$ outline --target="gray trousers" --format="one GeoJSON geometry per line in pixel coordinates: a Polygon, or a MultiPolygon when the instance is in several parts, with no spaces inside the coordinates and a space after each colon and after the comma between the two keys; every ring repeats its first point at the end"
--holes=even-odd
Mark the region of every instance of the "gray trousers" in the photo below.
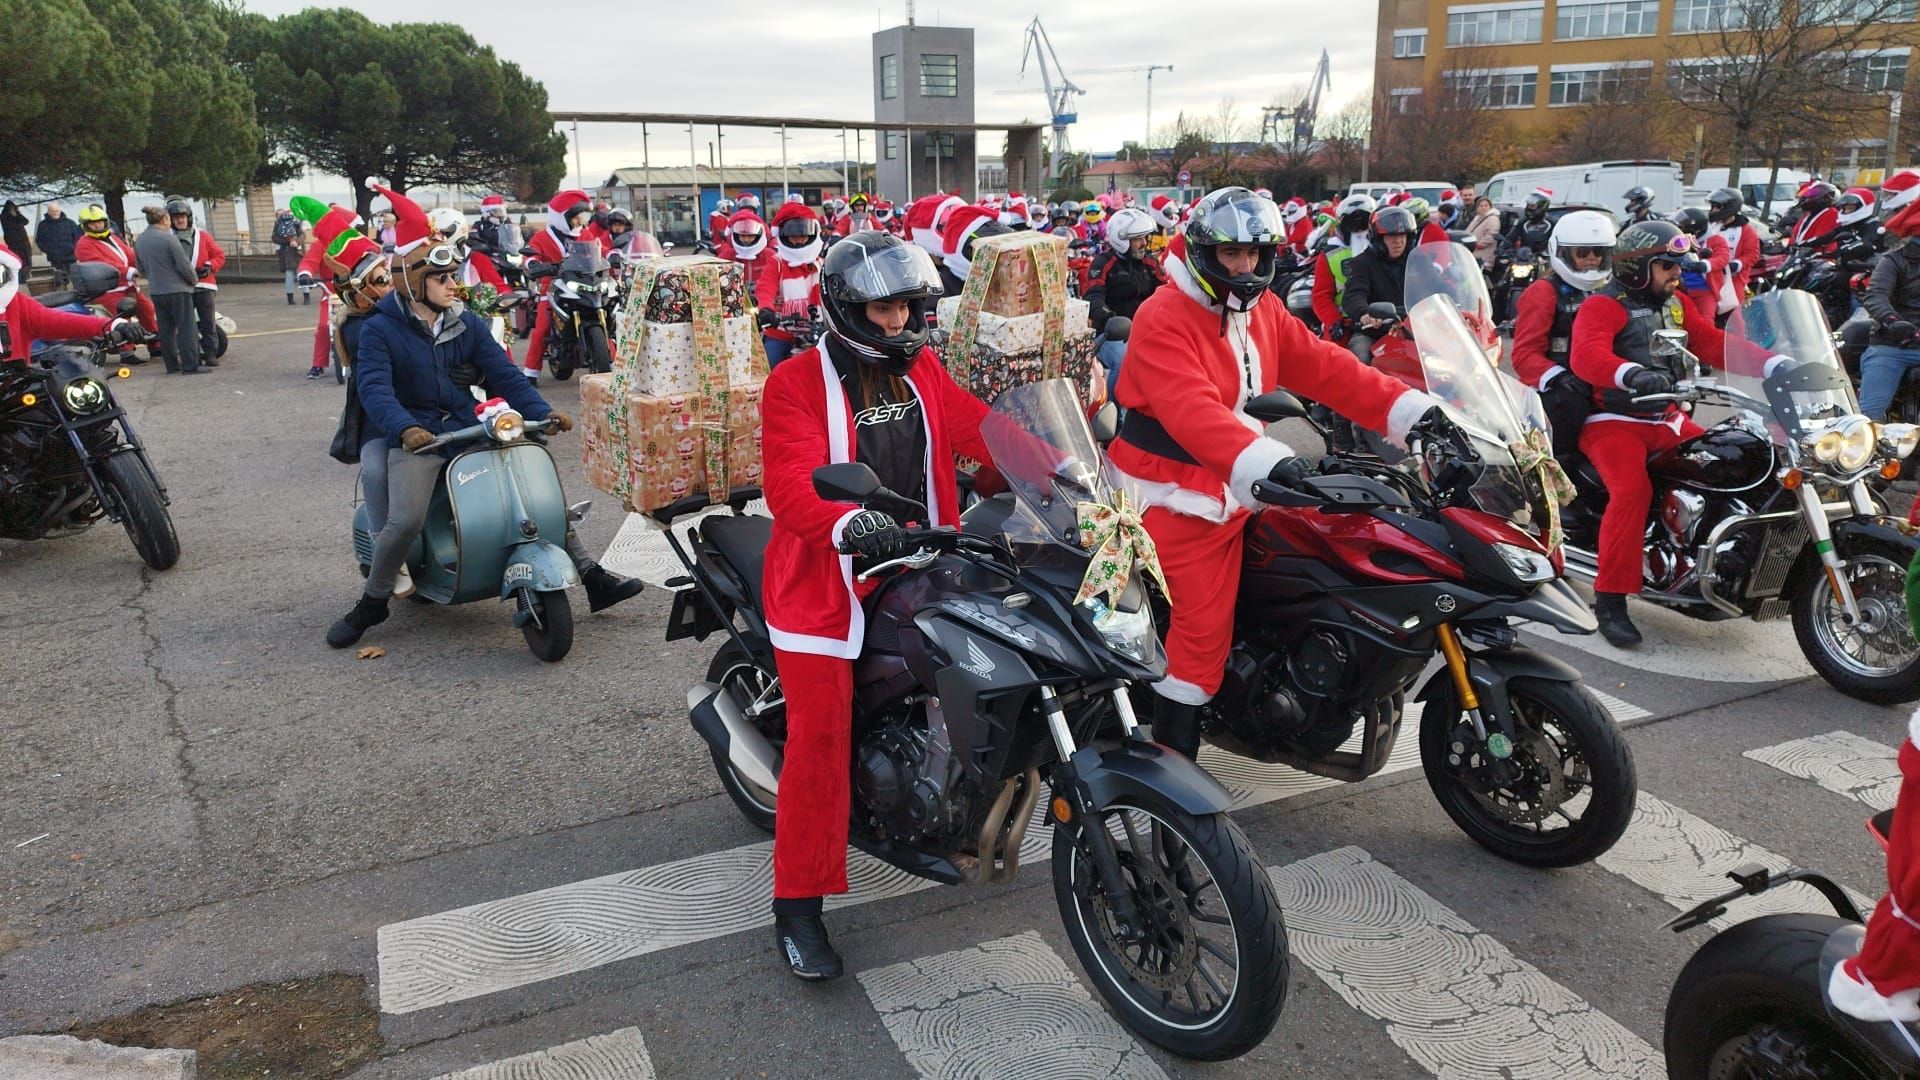
{"type": "Polygon", "coordinates": [[[169,371],[192,371],[199,367],[200,352],[193,293],[178,293],[151,295],[151,299],[155,307],[158,331],[169,371]]]}
{"type": "MultiPolygon", "coordinates": [[[[415,455],[395,446],[386,453],[386,522],[375,537],[373,557],[365,588],[366,595],[379,599],[391,598],[397,575],[414,541],[422,531],[434,491],[449,459],[439,454],[415,455]]],[[[569,523],[563,544],[578,571],[584,572],[596,564],[569,523]]]]}

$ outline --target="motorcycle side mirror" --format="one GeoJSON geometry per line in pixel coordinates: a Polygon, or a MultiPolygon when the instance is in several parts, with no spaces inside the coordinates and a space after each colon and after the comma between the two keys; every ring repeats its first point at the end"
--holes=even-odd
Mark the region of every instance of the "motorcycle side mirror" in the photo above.
{"type": "Polygon", "coordinates": [[[1449,230],[1448,234],[1451,241],[1471,250],[1478,246],[1478,238],[1469,232],[1462,230],[1449,230]]]}
{"type": "Polygon", "coordinates": [[[116,314],[122,317],[132,317],[137,313],[138,309],[137,301],[131,297],[123,297],[116,305],[116,314]]]}
{"type": "Polygon", "coordinates": [[[861,462],[846,462],[817,467],[812,474],[813,488],[821,498],[833,501],[863,504],[883,489],[879,479],[870,466],[861,462]]]}
{"type": "Polygon", "coordinates": [[[1366,313],[1371,317],[1382,320],[1396,320],[1399,316],[1399,309],[1395,304],[1389,301],[1379,301],[1370,304],[1366,313]]]}
{"type": "Polygon", "coordinates": [[[1131,330],[1131,319],[1124,316],[1114,315],[1109,318],[1105,326],[1104,331],[1107,340],[1122,342],[1128,340],[1131,330]]]}
{"type": "Polygon", "coordinates": [[[1117,436],[1119,413],[1117,406],[1109,399],[1096,411],[1090,422],[1090,429],[1096,444],[1103,447],[1111,444],[1117,436]]]}
{"type": "Polygon", "coordinates": [[[1684,352],[1688,338],[1685,329],[1660,329],[1653,332],[1653,355],[1660,357],[1676,356],[1684,352]]]}
{"type": "MultiPolygon", "coordinates": [[[[1287,419],[1304,419],[1309,417],[1308,409],[1300,399],[1289,391],[1277,389],[1254,398],[1245,404],[1245,413],[1263,423],[1275,423],[1287,419]]],[[[1392,304],[1385,304],[1387,308],[1392,309],[1392,304]]]]}
{"type": "Polygon", "coordinates": [[[662,244],[663,253],[671,253],[675,246],[674,242],[670,241],[664,241],[662,244]]]}

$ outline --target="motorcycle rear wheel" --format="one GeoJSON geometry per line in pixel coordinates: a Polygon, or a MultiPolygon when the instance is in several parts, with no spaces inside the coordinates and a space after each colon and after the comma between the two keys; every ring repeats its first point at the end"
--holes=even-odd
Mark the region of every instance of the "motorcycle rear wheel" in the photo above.
{"type": "Polygon", "coordinates": [[[1688,960],[1672,987],[1665,1013],[1664,1049],[1669,1080],[1718,1080],[1754,1076],[1832,1080],[1866,1079],[1888,1075],[1834,1032],[1824,1004],[1819,974],[1821,950],[1831,934],[1847,923],[1834,915],[1776,914],[1741,922],[1711,939],[1688,960]],[[1760,1071],[1774,1059],[1801,1056],[1797,1071],[1760,1071]]]}
{"type": "Polygon", "coordinates": [[[1607,710],[1580,684],[1534,678],[1515,678],[1508,683],[1509,699],[1518,719],[1513,757],[1528,767],[1524,783],[1488,790],[1466,774],[1472,770],[1449,762],[1460,744],[1470,767],[1475,736],[1451,682],[1445,682],[1425,704],[1420,726],[1421,758],[1430,787],[1445,812],[1470,838],[1503,859],[1533,867],[1558,868],[1589,862],[1612,847],[1630,824],[1637,796],[1637,778],[1630,750],[1607,710]],[[1568,810],[1584,793],[1586,800],[1575,818],[1568,810]],[[1550,829],[1544,826],[1556,815],[1568,824],[1550,829]],[[1542,797],[1542,788],[1558,788],[1542,797]]]}
{"type": "MultiPolygon", "coordinates": [[[[719,750],[709,747],[709,752],[724,791],[750,823],[769,833],[774,832],[777,810],[777,795],[746,779],[719,750]]],[[[730,680],[738,685],[750,697],[757,697],[776,676],[751,657],[730,639],[714,657],[708,667],[706,680],[731,690],[730,680]]],[[[762,731],[776,747],[783,747],[784,737],[778,738],[762,724],[762,731]]]]}
{"type": "Polygon", "coordinates": [[[1878,704],[1900,704],[1920,698],[1920,644],[1915,643],[1905,607],[1904,590],[1910,552],[1896,545],[1869,539],[1856,540],[1840,553],[1846,560],[1849,583],[1867,620],[1862,628],[1847,626],[1824,572],[1807,574],[1790,605],[1796,639],[1810,664],[1829,684],[1850,697],[1878,704]]]}
{"type": "Polygon", "coordinates": [[[143,562],[155,571],[163,571],[175,565],[180,555],[180,545],[165,502],[151,473],[134,449],[122,449],[106,457],[103,463],[104,478],[118,507],[122,525],[143,562]]]}
{"type": "Polygon", "coordinates": [[[522,628],[523,637],[529,649],[536,658],[548,663],[559,662],[570,651],[574,636],[574,626],[569,599],[565,590],[532,592],[532,597],[539,620],[529,620],[522,628]]]}
{"type": "Polygon", "coordinates": [[[1066,931],[1091,982],[1124,1026],[1179,1056],[1197,1060],[1227,1060],[1259,1046],[1275,1024],[1286,1000],[1290,964],[1283,915],[1268,875],[1242,832],[1225,813],[1192,816],[1157,795],[1142,792],[1099,812],[1102,824],[1114,838],[1121,869],[1137,906],[1154,924],[1141,942],[1122,942],[1078,821],[1055,826],[1051,854],[1054,891],[1066,931]]]}

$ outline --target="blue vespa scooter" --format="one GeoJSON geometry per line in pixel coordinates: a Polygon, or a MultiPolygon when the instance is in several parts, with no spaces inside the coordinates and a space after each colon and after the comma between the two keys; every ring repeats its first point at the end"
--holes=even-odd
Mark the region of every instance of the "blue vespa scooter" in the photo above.
{"type": "MultiPolygon", "coordinates": [[[[425,525],[407,559],[418,599],[448,605],[497,598],[515,602],[514,624],[521,630],[531,652],[542,661],[557,662],[569,652],[575,631],[566,589],[581,582],[564,544],[568,524],[582,517],[591,503],[567,507],[556,467],[546,447],[526,436],[547,431],[548,421],[527,421],[516,411],[499,409],[477,424],[441,435],[415,452],[425,454],[471,444],[475,447],[451,456],[433,495],[425,525]]],[[[367,508],[363,502],[353,515],[353,544],[363,575],[370,570],[374,547],[367,508]]]]}

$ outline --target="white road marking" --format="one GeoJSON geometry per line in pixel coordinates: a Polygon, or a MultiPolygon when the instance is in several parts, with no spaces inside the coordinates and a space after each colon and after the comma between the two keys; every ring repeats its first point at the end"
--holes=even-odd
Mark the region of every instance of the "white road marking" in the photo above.
{"type": "Polygon", "coordinates": [[[966,948],[862,972],[857,976],[891,1037],[920,1077],[937,1080],[1007,1077],[1099,1076],[1131,1080],[1167,1080],[1164,1071],[1079,982],[1065,962],[1034,932],[1030,931],[966,948]]]}
{"type": "Polygon", "coordinates": [[[1356,846],[1326,852],[1269,871],[1286,917],[1291,953],[1353,1008],[1382,1023],[1391,1038],[1418,1064],[1437,1076],[1464,1080],[1665,1078],[1662,1059],[1653,1047],[1356,846]]]}
{"type": "Polygon", "coordinates": [[[1901,782],[1895,749],[1842,730],[1747,751],[1743,756],[1815,783],[1825,789],[1860,802],[1877,811],[1893,808],[1901,782]]]}
{"type": "MultiPolygon", "coordinates": [[[[650,519],[638,513],[628,513],[617,535],[600,559],[601,564],[614,572],[644,580],[650,585],[664,589],[667,579],[685,575],[685,568],[669,547],[664,532],[650,519]]],[[[687,527],[700,518],[722,509],[717,507],[700,514],[679,519],[675,523],[676,537],[685,547],[687,527]]],[[[761,516],[771,516],[763,499],[748,503],[747,512],[761,516]]]]}
{"type": "MultiPolygon", "coordinates": [[[[1629,829],[1615,845],[1595,861],[1600,866],[1648,890],[1680,912],[1735,887],[1725,873],[1744,863],[1758,863],[1775,872],[1791,868],[1791,861],[1642,791],[1629,829]]],[[[1728,914],[1712,922],[1717,929],[1767,913],[1831,913],[1832,907],[1808,884],[1794,883],[1731,903],[1728,914]]],[[[1847,890],[1864,912],[1871,906],[1857,893],[1847,890]]]]}
{"type": "Polygon", "coordinates": [[[605,1034],[443,1075],[434,1080],[653,1080],[656,1076],[644,1039],[638,1028],[630,1027],[605,1034]]]}
{"type": "MultiPolygon", "coordinates": [[[[771,924],[771,842],[762,842],[567,884],[381,926],[376,937],[382,1011],[401,1014],[457,1002],[771,924]]],[[[1200,760],[1232,794],[1236,811],[1337,785],[1341,782],[1239,757],[1205,745],[1200,760]]],[[[849,893],[828,899],[829,908],[850,907],[918,892],[934,886],[857,851],[849,851],[849,893]]],[[[1382,776],[1417,767],[1419,703],[1412,703],[1382,776]]],[[[1019,854],[1023,866],[1048,859],[1052,839],[1043,804],[1035,812],[1019,854]]],[[[1648,715],[1643,709],[1595,692],[1618,720],[1648,715]]]]}
{"type": "Polygon", "coordinates": [[[1761,622],[1741,618],[1706,623],[1644,601],[1630,604],[1630,613],[1645,642],[1634,650],[1618,650],[1596,635],[1565,635],[1538,624],[1525,625],[1523,632],[1635,669],[1655,674],[1729,683],[1768,683],[1805,677],[1814,673],[1797,644],[1788,620],[1761,622]]]}

